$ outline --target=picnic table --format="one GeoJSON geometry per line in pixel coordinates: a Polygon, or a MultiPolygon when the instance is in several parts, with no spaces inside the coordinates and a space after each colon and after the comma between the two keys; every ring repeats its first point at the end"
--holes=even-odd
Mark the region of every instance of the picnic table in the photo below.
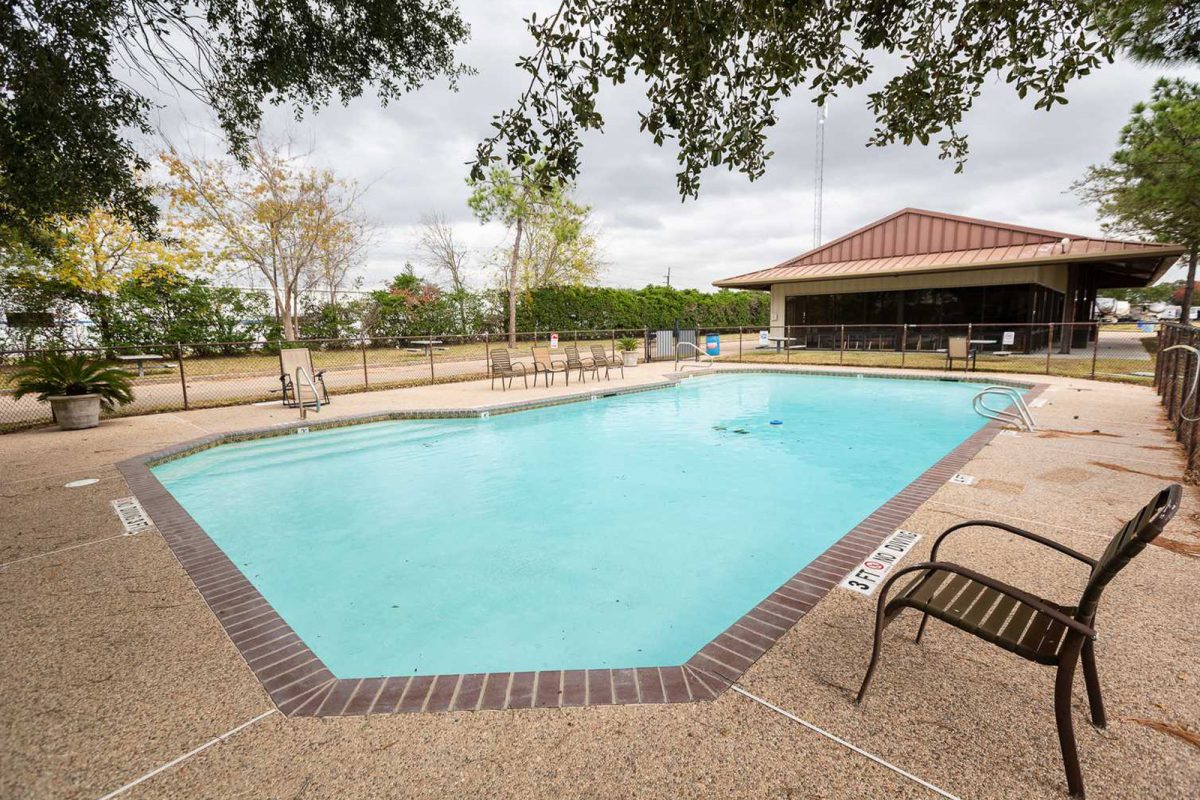
{"type": "Polygon", "coordinates": [[[142,354],[136,354],[120,355],[116,356],[116,360],[125,363],[135,362],[137,367],[137,372],[139,377],[145,377],[145,364],[148,362],[162,362],[165,358],[161,355],[140,353],[142,354]]]}
{"type": "MultiPolygon", "coordinates": [[[[798,337],[773,335],[767,337],[767,341],[775,343],[777,353],[780,352],[785,343],[798,341],[798,337]]],[[[805,346],[796,346],[795,348],[791,345],[788,345],[788,349],[801,349],[805,346]]]]}
{"type": "Polygon", "coordinates": [[[431,356],[434,346],[443,344],[443,340],[431,339],[416,339],[410,340],[410,344],[421,346],[426,349],[426,354],[431,356]]]}

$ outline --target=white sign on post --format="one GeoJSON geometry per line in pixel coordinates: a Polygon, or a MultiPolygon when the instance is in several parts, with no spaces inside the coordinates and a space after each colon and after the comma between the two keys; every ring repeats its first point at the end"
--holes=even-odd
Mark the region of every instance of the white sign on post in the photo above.
{"type": "Polygon", "coordinates": [[[552,333],[550,337],[550,347],[553,349],[557,349],[559,340],[559,335],[556,333],[552,333]]]}
{"type": "Polygon", "coordinates": [[[1003,331],[1002,343],[1005,347],[1015,345],[1015,331],[1003,331]]]}
{"type": "Polygon", "coordinates": [[[761,330],[759,333],[759,346],[767,346],[769,343],[769,331],[765,330],[761,330]]]}
{"type": "Polygon", "coordinates": [[[841,587],[866,595],[871,595],[885,577],[921,537],[920,534],[903,530],[897,530],[886,540],[854,570],[849,573],[840,583],[841,587]]]}

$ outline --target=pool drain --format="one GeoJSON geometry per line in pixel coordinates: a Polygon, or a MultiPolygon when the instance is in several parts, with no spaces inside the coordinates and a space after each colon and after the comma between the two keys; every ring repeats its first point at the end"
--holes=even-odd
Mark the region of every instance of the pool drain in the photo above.
{"type": "Polygon", "coordinates": [[[138,500],[134,496],[111,501],[112,506],[121,521],[127,535],[134,534],[153,527],[153,523],[146,513],[138,500]]]}
{"type": "Polygon", "coordinates": [[[82,479],[76,480],[64,484],[64,488],[79,488],[95,484],[99,482],[99,478],[86,478],[82,479]]]}

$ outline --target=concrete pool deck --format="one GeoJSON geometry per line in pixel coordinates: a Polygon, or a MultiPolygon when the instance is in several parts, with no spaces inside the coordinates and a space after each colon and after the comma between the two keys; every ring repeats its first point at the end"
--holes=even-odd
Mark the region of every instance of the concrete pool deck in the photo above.
{"type": "MultiPolygon", "coordinates": [[[[237,734],[137,785],[125,797],[564,797],[931,797],[933,792],[733,690],[705,703],[333,718],[284,718],[273,705],[156,531],[126,537],[108,502],[131,493],[114,465],[127,458],[213,433],[295,421],[298,412],[268,407],[233,407],[112,420],[86,432],[31,431],[0,437],[4,531],[0,539],[5,744],[0,760],[0,795],[7,797],[101,797],[256,718],[237,734]],[[94,486],[65,490],[64,482],[83,477],[101,478],[94,486]]],[[[945,626],[932,625],[920,648],[911,643],[916,617],[895,623],[885,638],[884,660],[865,709],[851,704],[869,654],[874,599],[835,589],[740,678],[739,687],[959,797],[1066,797],[1051,711],[1052,673],[945,626]]],[[[1030,375],[1048,387],[1034,413],[1042,432],[996,437],[961,470],[977,477],[975,486],[944,485],[901,526],[925,537],[904,563],[924,558],[935,533],[965,518],[992,517],[1037,530],[1091,554],[1162,485],[1182,474],[1182,459],[1151,389],[1030,375]]],[[[1200,502],[1189,486],[1182,510],[1165,534],[1167,547],[1151,547],[1112,583],[1102,602],[1097,652],[1111,722],[1103,733],[1087,725],[1082,685],[1075,686],[1077,736],[1090,797],[1189,797],[1200,791],[1200,751],[1154,726],[1200,732],[1200,635],[1195,631],[1200,573],[1200,502]]],[[[947,544],[945,556],[1064,601],[1077,593],[1084,577],[1071,564],[1009,537],[980,533],[947,544]]],[[[384,410],[479,407],[568,391],[566,387],[490,391],[485,381],[341,396],[312,420],[384,410]]],[[[626,384],[658,382],[671,365],[644,365],[627,372],[626,384]]]]}

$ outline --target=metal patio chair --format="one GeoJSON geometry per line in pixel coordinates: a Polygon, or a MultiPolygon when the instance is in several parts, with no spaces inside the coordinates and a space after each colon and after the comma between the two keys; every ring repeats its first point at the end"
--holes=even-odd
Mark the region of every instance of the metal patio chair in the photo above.
{"type": "Polygon", "coordinates": [[[593,363],[597,365],[597,369],[602,366],[605,368],[605,376],[607,380],[613,367],[620,369],[622,380],[624,377],[624,363],[621,357],[615,356],[609,357],[605,351],[603,346],[592,344],[590,348],[593,363]]]}
{"type": "Polygon", "coordinates": [[[968,368],[975,370],[976,350],[971,347],[967,337],[954,336],[949,338],[946,353],[946,368],[952,370],[955,360],[962,360],[964,364],[964,370],[968,368]]]}
{"type": "Polygon", "coordinates": [[[314,370],[311,352],[308,348],[281,348],[279,352],[281,389],[283,405],[288,408],[299,408],[302,403],[307,406],[321,404],[329,404],[330,398],[324,380],[325,370],[314,370]],[[296,380],[298,368],[302,368],[312,383],[302,382],[298,386],[296,380]],[[321,394],[314,396],[314,389],[321,394]]]}
{"type": "Polygon", "coordinates": [[[555,374],[563,374],[569,387],[570,370],[565,361],[553,359],[549,348],[543,347],[533,347],[532,351],[534,371],[534,386],[536,387],[539,373],[545,376],[544,382],[547,389],[552,385],[555,374]]]}
{"type": "Polygon", "coordinates": [[[585,382],[585,373],[589,372],[593,373],[596,379],[599,380],[598,366],[592,358],[581,356],[576,346],[566,346],[565,352],[568,369],[579,371],[579,377],[581,382],[585,382]]]}
{"type": "Polygon", "coordinates": [[[1103,728],[1106,722],[1094,652],[1096,612],[1101,593],[1114,576],[1161,533],[1180,507],[1181,485],[1169,484],[1120,529],[1097,560],[1057,542],[1001,522],[974,520],[953,525],[936,538],[929,561],[901,569],[882,586],[878,602],[872,656],[855,703],[862,704],[878,663],[883,630],[907,607],[924,613],[915,641],[919,642],[931,616],[1036,663],[1056,668],[1054,700],[1057,729],[1070,795],[1084,798],[1084,785],[1075,741],[1071,711],[1071,694],[1076,665],[1081,662],[1093,725],[1103,728]],[[1035,542],[1090,566],[1090,575],[1077,605],[1061,606],[961,566],[936,560],[941,543],[953,532],[972,527],[995,528],[1035,542]],[[889,592],[899,578],[916,573],[917,577],[889,601],[889,592]]]}
{"type": "Polygon", "coordinates": [[[495,379],[500,377],[502,389],[507,390],[515,377],[519,376],[523,378],[524,386],[528,388],[527,370],[525,363],[512,363],[508,349],[499,348],[490,351],[490,367],[491,387],[494,391],[495,379]]]}

